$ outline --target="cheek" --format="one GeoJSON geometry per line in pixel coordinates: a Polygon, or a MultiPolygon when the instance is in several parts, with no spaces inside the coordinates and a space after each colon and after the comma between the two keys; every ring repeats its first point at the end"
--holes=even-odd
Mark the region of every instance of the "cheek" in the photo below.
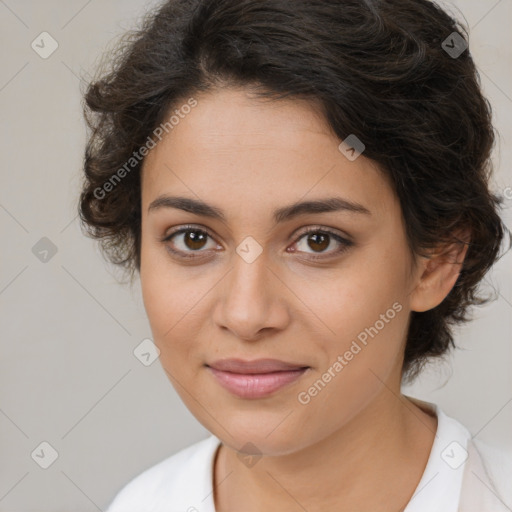
{"type": "Polygon", "coordinates": [[[204,326],[205,319],[212,317],[208,310],[209,304],[207,294],[215,284],[215,275],[205,278],[204,269],[190,267],[185,270],[172,262],[164,249],[156,244],[152,245],[143,243],[141,249],[141,263],[140,278],[144,305],[151,328],[154,342],[160,351],[160,359],[164,368],[174,376],[193,378],[202,360],[202,348],[199,341],[205,338],[200,331],[204,326]]]}
{"type": "Polygon", "coordinates": [[[171,264],[170,257],[167,253],[163,244],[152,238],[157,236],[143,225],[141,248],[141,261],[140,276],[142,292],[145,308],[155,336],[162,337],[178,320],[184,313],[185,302],[193,291],[193,287],[183,279],[183,272],[179,272],[176,265],[171,264]]]}
{"type": "Polygon", "coordinates": [[[403,348],[408,322],[407,310],[397,294],[390,290],[390,278],[378,268],[367,269],[363,279],[360,273],[329,285],[317,298],[321,318],[332,331],[326,336],[316,338],[317,350],[324,355],[321,364],[299,390],[302,394],[297,406],[303,415],[302,429],[305,435],[318,435],[319,430],[325,436],[338,425],[344,424],[361,411],[380,393],[386,391],[382,383],[399,377],[403,348]]]}
{"type": "Polygon", "coordinates": [[[168,284],[167,272],[163,264],[159,260],[157,252],[147,243],[143,239],[141,247],[141,261],[140,276],[143,299],[146,312],[155,336],[162,329],[162,325],[166,316],[166,309],[174,310],[172,302],[173,294],[168,284]]]}
{"type": "Polygon", "coordinates": [[[141,264],[140,275],[142,294],[146,312],[152,331],[155,343],[160,348],[163,357],[168,349],[168,344],[176,335],[182,327],[180,323],[190,308],[189,304],[193,299],[194,294],[190,284],[185,281],[179,273],[173,271],[173,267],[166,258],[166,252],[152,245],[143,242],[141,248],[141,264]]]}
{"type": "Polygon", "coordinates": [[[406,307],[407,283],[407,253],[382,244],[380,251],[363,251],[347,265],[324,281],[321,286],[304,285],[309,291],[308,296],[314,309],[328,329],[321,329],[328,334],[317,338],[317,349],[325,355],[312,383],[330,370],[336,377],[325,375],[330,391],[320,393],[316,404],[321,407],[331,407],[340,400],[346,405],[345,412],[355,410],[378,390],[381,384],[380,380],[386,381],[393,372],[399,374],[408,321],[408,311],[406,307]]]}
{"type": "MultiPolygon", "coordinates": [[[[145,309],[155,338],[155,342],[162,344],[171,343],[178,335],[182,336],[185,328],[189,329],[191,324],[190,318],[194,316],[194,304],[200,300],[201,294],[197,289],[193,289],[192,281],[184,281],[177,276],[174,277],[160,273],[155,266],[141,274],[142,291],[145,309]]],[[[189,333],[188,338],[194,334],[189,333]]]]}
{"type": "Polygon", "coordinates": [[[355,337],[359,332],[373,325],[385,314],[385,321],[392,317],[390,322],[386,322],[386,330],[390,331],[389,326],[406,322],[405,315],[395,315],[397,309],[405,309],[408,282],[404,270],[407,265],[406,257],[397,251],[378,251],[362,252],[342,266],[337,271],[325,276],[321,282],[316,281],[313,286],[310,279],[305,278],[301,288],[307,291],[304,298],[335,337],[339,337],[345,340],[355,337]],[[397,302],[401,307],[391,308],[397,302]]]}

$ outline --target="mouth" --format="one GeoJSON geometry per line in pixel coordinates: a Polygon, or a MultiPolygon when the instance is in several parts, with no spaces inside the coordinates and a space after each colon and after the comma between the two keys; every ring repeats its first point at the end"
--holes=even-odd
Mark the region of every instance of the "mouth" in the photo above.
{"type": "Polygon", "coordinates": [[[270,395],[298,380],[310,367],[303,365],[272,359],[263,359],[248,361],[237,359],[224,359],[205,365],[221,386],[233,394],[241,398],[250,399],[262,398],[270,395]]]}

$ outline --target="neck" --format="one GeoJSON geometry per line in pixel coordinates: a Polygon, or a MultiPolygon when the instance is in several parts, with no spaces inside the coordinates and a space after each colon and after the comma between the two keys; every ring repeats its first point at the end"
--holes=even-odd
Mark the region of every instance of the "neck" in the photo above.
{"type": "Polygon", "coordinates": [[[246,467],[237,456],[237,452],[223,444],[219,450],[215,463],[215,499],[217,512],[230,512],[234,510],[249,512],[265,510],[296,511],[302,508],[311,512],[328,509],[353,512],[367,510],[374,512],[403,509],[411,498],[425,469],[437,428],[437,419],[431,416],[403,396],[399,398],[385,388],[377,398],[347,424],[327,437],[314,444],[288,455],[272,457],[264,456],[251,468],[246,467]]]}

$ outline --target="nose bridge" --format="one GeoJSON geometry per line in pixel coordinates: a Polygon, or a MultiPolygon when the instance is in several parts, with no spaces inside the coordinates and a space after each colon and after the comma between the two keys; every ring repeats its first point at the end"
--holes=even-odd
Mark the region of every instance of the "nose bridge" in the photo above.
{"type": "Polygon", "coordinates": [[[266,259],[263,254],[259,256],[253,261],[247,260],[238,255],[234,257],[233,265],[233,269],[231,273],[231,278],[230,295],[238,295],[242,299],[247,296],[250,298],[254,295],[253,299],[258,299],[264,291],[263,283],[268,277],[269,272],[266,259]]]}
{"type": "Polygon", "coordinates": [[[229,273],[225,284],[222,289],[222,296],[218,306],[216,321],[220,326],[227,328],[236,334],[239,338],[250,339],[256,337],[262,329],[276,327],[282,328],[287,320],[286,309],[283,302],[283,298],[279,296],[279,292],[272,280],[276,279],[269,267],[267,259],[262,253],[253,260],[243,257],[243,253],[234,255],[233,268],[229,273]]]}

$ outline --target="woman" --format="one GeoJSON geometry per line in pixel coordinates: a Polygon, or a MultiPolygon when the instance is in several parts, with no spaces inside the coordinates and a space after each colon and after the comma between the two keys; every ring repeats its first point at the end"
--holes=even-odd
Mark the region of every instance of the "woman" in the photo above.
{"type": "Polygon", "coordinates": [[[510,510],[512,502],[507,490],[511,460],[472,439],[467,429],[435,406],[401,395],[400,383],[414,378],[429,358],[445,355],[453,345],[452,325],[467,320],[469,307],[482,301],[475,288],[498,257],[505,228],[497,212],[499,201],[487,188],[493,137],[490,108],[479,87],[477,74],[460,26],[439,7],[425,0],[172,0],[165,3],[125,45],[111,72],[91,83],[86,96],[87,117],[92,130],[86,151],[84,184],[80,206],[82,221],[112,261],[140,275],[145,306],[162,366],[185,404],[213,436],[159,463],[134,479],[115,498],[108,512],[147,511],[404,511],[510,510]]]}

